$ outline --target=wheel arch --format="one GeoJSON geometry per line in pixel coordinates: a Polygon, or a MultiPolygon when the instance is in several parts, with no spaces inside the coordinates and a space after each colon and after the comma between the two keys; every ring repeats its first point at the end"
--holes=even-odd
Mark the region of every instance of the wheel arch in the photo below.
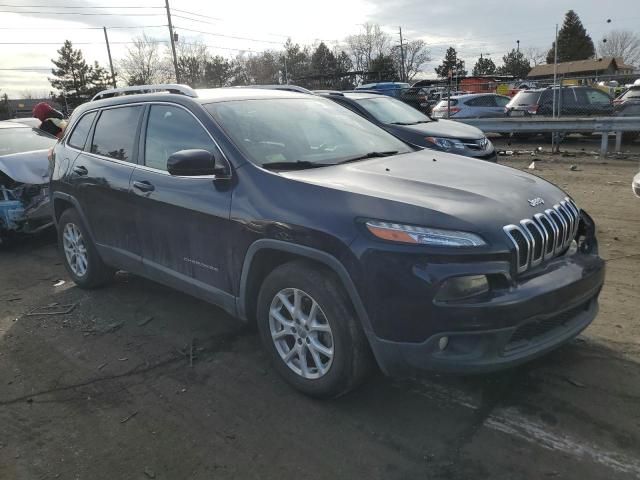
{"type": "Polygon", "coordinates": [[[368,337],[372,331],[370,321],[358,292],[345,267],[337,258],[330,254],[314,248],[273,239],[260,239],[251,244],[245,256],[241,274],[239,291],[237,299],[237,308],[238,316],[244,321],[253,321],[255,317],[255,312],[257,293],[264,278],[274,268],[289,261],[298,260],[306,260],[320,264],[336,275],[348,295],[363,329],[368,337]]]}
{"type": "Polygon", "coordinates": [[[92,241],[94,240],[93,234],[88,223],[83,210],[78,200],[71,195],[61,192],[55,192],[52,194],[53,206],[53,215],[56,226],[57,227],[60,217],[64,211],[70,208],[74,208],[78,213],[92,241]]]}

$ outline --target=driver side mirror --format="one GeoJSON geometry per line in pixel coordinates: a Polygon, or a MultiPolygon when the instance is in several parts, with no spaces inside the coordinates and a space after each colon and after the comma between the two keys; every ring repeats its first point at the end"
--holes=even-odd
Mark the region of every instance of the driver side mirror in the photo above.
{"type": "Polygon", "coordinates": [[[230,167],[226,161],[219,155],[213,154],[205,150],[197,149],[183,150],[176,152],[170,156],[167,162],[167,170],[171,175],[180,176],[203,176],[214,175],[217,180],[229,179],[231,175],[230,167]]]}

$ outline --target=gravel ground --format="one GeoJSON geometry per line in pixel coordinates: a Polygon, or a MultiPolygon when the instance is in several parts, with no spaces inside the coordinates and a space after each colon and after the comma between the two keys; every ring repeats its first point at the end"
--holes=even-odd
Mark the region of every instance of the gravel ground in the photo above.
{"type": "MultiPolygon", "coordinates": [[[[57,255],[53,234],[31,239],[0,253],[0,433],[0,479],[260,479],[304,477],[310,479],[447,479],[640,478],[640,290],[637,273],[640,268],[640,200],[631,196],[630,183],[639,166],[632,152],[626,160],[596,158],[588,153],[595,141],[573,145],[574,157],[552,156],[543,152],[501,157],[502,163],[537,174],[565,188],[597,221],[602,256],[607,259],[607,281],[601,297],[601,311],[594,324],[572,343],[525,367],[497,374],[468,377],[426,376],[410,380],[394,380],[376,374],[362,388],[339,400],[318,402],[295,393],[270,369],[254,332],[245,329],[217,308],[145,280],[120,273],[111,287],[84,292],[71,284],[57,255]],[[71,313],[54,315],[26,315],[34,308],[55,304],[50,310],[74,304],[71,313]],[[536,170],[526,170],[535,157],[536,170]]],[[[532,150],[536,144],[509,145],[497,139],[498,146],[517,151],[532,150]]]]}

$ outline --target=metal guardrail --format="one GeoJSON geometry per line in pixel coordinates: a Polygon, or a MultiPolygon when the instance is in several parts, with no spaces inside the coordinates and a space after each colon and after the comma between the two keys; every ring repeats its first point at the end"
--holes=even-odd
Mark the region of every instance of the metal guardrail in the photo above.
{"type": "Polygon", "coordinates": [[[518,118],[498,117],[496,118],[473,118],[456,120],[476,127],[484,132],[499,133],[600,133],[602,138],[601,145],[601,155],[605,155],[608,150],[609,133],[616,133],[616,152],[621,150],[622,132],[640,132],[640,117],[589,117],[533,118],[518,118]]]}

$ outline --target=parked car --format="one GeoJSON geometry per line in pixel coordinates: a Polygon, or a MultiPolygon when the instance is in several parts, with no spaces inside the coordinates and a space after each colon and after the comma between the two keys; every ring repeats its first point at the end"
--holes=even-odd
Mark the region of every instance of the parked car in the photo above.
{"type": "Polygon", "coordinates": [[[34,128],[39,128],[42,122],[39,119],[31,117],[25,117],[23,118],[14,118],[7,121],[19,123],[34,128]]]}
{"type": "Polygon", "coordinates": [[[400,101],[389,97],[367,93],[347,92],[321,93],[320,94],[355,112],[406,142],[415,146],[448,152],[475,158],[495,162],[497,157],[494,147],[484,133],[475,127],[454,121],[433,119],[400,101]]]}
{"type": "Polygon", "coordinates": [[[394,97],[400,97],[403,90],[410,88],[410,84],[401,82],[378,82],[374,83],[370,83],[361,85],[356,87],[356,90],[369,90],[378,91],[382,94],[394,97]]]}
{"type": "Polygon", "coordinates": [[[416,87],[409,87],[411,88],[402,89],[400,93],[399,99],[405,103],[420,111],[424,113],[429,113],[429,105],[427,99],[427,95],[426,91],[422,88],[416,87]]]}
{"type": "Polygon", "coordinates": [[[232,315],[257,324],[264,346],[277,371],[296,388],[312,396],[329,397],[344,394],[364,379],[374,359],[386,374],[398,375],[420,370],[470,373],[505,368],[526,362],[566,343],[590,324],[597,312],[597,299],[604,280],[604,263],[598,255],[594,222],[560,188],[522,171],[436,151],[417,150],[348,109],[320,96],[262,89],[227,89],[194,90],[181,86],[181,92],[115,96],[79,106],[62,140],[54,147],[51,187],[62,260],[70,276],[78,286],[91,289],[111,280],[116,269],[124,269],[217,304],[232,315]]]}
{"type": "MultiPolygon", "coordinates": [[[[640,87],[638,87],[637,96],[631,95],[627,96],[624,100],[617,103],[614,102],[614,115],[624,117],[640,117],[640,87]]],[[[627,142],[631,142],[637,139],[640,135],[640,131],[631,131],[627,132],[623,132],[623,140],[627,142]]]]}
{"type": "Polygon", "coordinates": [[[34,234],[52,225],[52,216],[48,193],[49,173],[48,151],[57,142],[56,138],[38,130],[19,123],[8,121],[0,121],[0,245],[13,237],[26,234],[34,234]]]}
{"type": "Polygon", "coordinates": [[[427,98],[428,112],[430,113],[434,107],[442,101],[447,99],[450,97],[464,95],[469,94],[469,92],[463,91],[450,91],[446,89],[437,89],[437,90],[430,92],[427,98]]]}
{"type": "Polygon", "coordinates": [[[562,116],[582,116],[611,115],[614,109],[611,97],[597,88],[578,86],[570,86],[572,87],[550,88],[519,91],[505,107],[505,114],[512,117],[523,116],[551,116],[553,112],[553,95],[556,94],[556,111],[562,116]]]}
{"type": "Polygon", "coordinates": [[[450,101],[446,100],[440,101],[433,109],[431,113],[432,117],[439,118],[473,118],[502,117],[505,113],[505,107],[511,101],[511,97],[489,93],[484,94],[472,94],[453,96],[450,101]]]}
{"type": "Polygon", "coordinates": [[[635,195],[639,197],[640,197],[640,173],[636,174],[632,182],[632,189],[635,195]]]}
{"type": "Polygon", "coordinates": [[[640,85],[632,85],[613,100],[613,104],[616,109],[624,106],[625,104],[630,103],[640,102],[640,85]]]}

